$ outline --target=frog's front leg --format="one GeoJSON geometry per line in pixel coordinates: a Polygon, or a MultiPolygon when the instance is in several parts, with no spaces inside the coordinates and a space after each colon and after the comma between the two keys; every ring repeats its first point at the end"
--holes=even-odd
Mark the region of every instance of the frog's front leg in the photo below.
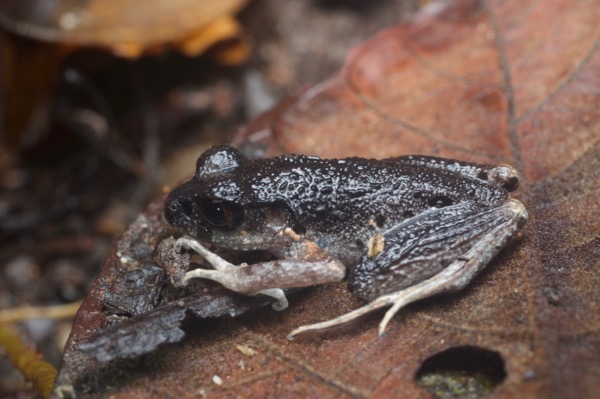
{"type": "Polygon", "coordinates": [[[428,212],[408,220],[385,233],[382,238],[384,249],[377,253],[363,256],[351,272],[349,278],[349,287],[354,294],[372,302],[360,308],[332,320],[298,328],[290,333],[289,338],[301,333],[312,331],[320,331],[346,323],[382,307],[391,306],[379,326],[379,334],[383,333],[389,321],[399,309],[412,302],[440,293],[457,291],[465,287],[491,260],[526,221],[527,213],[522,203],[516,200],[510,200],[502,205],[493,207],[467,202],[428,212]]]}
{"type": "Polygon", "coordinates": [[[203,278],[212,280],[235,292],[247,295],[263,294],[273,297],[278,300],[272,305],[275,310],[283,310],[287,308],[288,302],[282,288],[293,288],[304,287],[342,280],[345,275],[345,268],[342,263],[327,254],[315,245],[306,241],[294,243],[290,252],[307,255],[302,259],[283,259],[259,263],[250,265],[244,264],[237,266],[230,263],[208,250],[197,241],[189,238],[180,238],[175,245],[175,249],[179,250],[183,247],[191,249],[199,254],[214,267],[214,270],[200,269],[195,269],[186,273],[182,279],[185,286],[192,278],[203,278]]]}

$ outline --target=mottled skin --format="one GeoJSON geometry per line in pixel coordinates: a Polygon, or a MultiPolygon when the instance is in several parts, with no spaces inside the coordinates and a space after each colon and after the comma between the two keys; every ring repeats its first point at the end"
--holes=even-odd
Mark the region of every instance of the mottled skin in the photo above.
{"type": "MultiPolygon", "coordinates": [[[[294,155],[261,160],[248,160],[232,147],[218,146],[208,150],[198,159],[196,174],[191,180],[172,191],[165,203],[166,220],[190,236],[210,243],[218,247],[240,250],[267,249],[283,260],[291,261],[291,267],[269,286],[260,278],[242,288],[235,284],[237,291],[251,294],[269,288],[311,285],[340,279],[344,272],[324,278],[306,278],[307,273],[319,275],[319,268],[349,268],[348,285],[354,294],[369,301],[425,281],[459,260],[470,251],[480,255],[473,274],[483,267],[526,220],[526,212],[521,203],[508,198],[508,192],[518,188],[518,174],[509,166],[482,165],[424,156],[407,156],[380,160],[357,158],[331,159],[294,155]],[[303,259],[307,246],[315,244],[322,254],[303,259]],[[488,249],[480,248],[482,240],[501,243],[488,249]]],[[[262,274],[273,280],[272,273],[283,263],[271,262],[262,274]]],[[[446,286],[444,290],[457,289],[446,286]]]]}

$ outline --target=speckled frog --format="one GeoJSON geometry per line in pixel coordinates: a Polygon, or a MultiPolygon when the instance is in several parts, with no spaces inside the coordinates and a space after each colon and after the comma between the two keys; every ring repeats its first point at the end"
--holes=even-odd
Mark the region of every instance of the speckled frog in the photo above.
{"type": "Polygon", "coordinates": [[[199,157],[194,178],[171,191],[165,203],[165,220],[189,236],[177,240],[176,249],[186,248],[199,252],[215,269],[193,269],[185,274],[183,284],[193,278],[211,279],[236,292],[249,295],[264,294],[278,299],[272,306],[280,311],[288,306],[283,288],[309,286],[342,280],[347,275],[349,290],[368,302],[365,306],[331,320],[297,328],[289,336],[309,331],[318,331],[348,322],[376,309],[391,306],[378,327],[381,334],[397,310],[407,304],[439,293],[459,290],[466,286],[491,260],[526,221],[527,213],[521,202],[507,196],[519,186],[518,174],[512,167],[505,165],[485,165],[425,156],[406,156],[379,160],[358,158],[330,159],[299,155],[290,155],[261,160],[249,160],[231,146],[214,146],[199,157]],[[243,251],[260,249],[272,252],[278,260],[235,266],[207,250],[197,239],[217,247],[243,251]]]}

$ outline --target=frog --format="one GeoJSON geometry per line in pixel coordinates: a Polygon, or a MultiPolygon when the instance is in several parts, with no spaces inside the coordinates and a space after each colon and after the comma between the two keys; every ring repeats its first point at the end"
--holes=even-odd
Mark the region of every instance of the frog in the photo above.
{"type": "Polygon", "coordinates": [[[509,196],[520,186],[517,169],[505,164],[490,165],[423,155],[407,155],[383,159],[353,157],[328,159],[307,155],[285,155],[262,159],[249,159],[231,145],[218,145],[208,149],[198,158],[194,177],[170,191],[165,201],[164,214],[166,221],[184,235],[175,242],[175,251],[189,250],[200,254],[213,268],[198,268],[187,271],[182,278],[182,286],[196,278],[214,280],[230,290],[246,295],[267,295],[275,298],[273,309],[282,310],[289,306],[285,290],[347,280],[347,287],[353,295],[365,301],[366,305],[332,319],[296,328],[288,335],[289,340],[300,334],[323,331],[347,323],[381,308],[389,308],[379,324],[378,333],[383,334],[389,322],[400,309],[413,302],[435,295],[463,290],[475,277],[525,225],[528,215],[523,203],[509,196]],[[252,264],[233,265],[208,249],[208,246],[238,251],[269,251],[275,258],[252,264]]]}

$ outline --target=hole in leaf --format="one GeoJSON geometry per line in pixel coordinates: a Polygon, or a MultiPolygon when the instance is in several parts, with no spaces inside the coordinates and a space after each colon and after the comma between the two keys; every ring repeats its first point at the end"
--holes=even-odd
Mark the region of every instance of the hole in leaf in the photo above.
{"type": "Polygon", "coordinates": [[[461,346],[452,348],[436,354],[425,360],[417,372],[415,378],[417,383],[439,398],[454,398],[458,397],[477,398],[483,397],[491,392],[505,380],[506,374],[503,360],[499,353],[474,346],[461,346]]]}

